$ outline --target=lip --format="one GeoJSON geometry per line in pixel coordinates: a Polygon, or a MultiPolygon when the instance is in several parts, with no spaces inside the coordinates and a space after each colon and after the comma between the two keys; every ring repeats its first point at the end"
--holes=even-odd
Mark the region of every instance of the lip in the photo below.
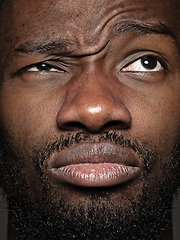
{"type": "Polygon", "coordinates": [[[138,177],[140,173],[140,164],[139,159],[136,154],[129,149],[112,143],[106,142],[101,143],[84,143],[78,144],[66,150],[56,154],[49,159],[48,164],[48,169],[50,173],[55,180],[59,182],[64,182],[78,186],[85,187],[106,187],[118,185],[134,179],[138,177]]]}

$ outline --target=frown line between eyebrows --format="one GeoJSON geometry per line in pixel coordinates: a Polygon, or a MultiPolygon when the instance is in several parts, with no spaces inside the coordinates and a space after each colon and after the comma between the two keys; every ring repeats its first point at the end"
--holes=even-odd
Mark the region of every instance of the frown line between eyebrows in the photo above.
{"type": "MultiPolygon", "coordinates": [[[[113,35],[120,35],[128,33],[128,34],[139,35],[145,35],[149,34],[162,35],[167,38],[169,38],[171,42],[175,45],[176,49],[178,47],[176,35],[164,24],[162,23],[141,22],[131,21],[122,21],[114,24],[114,25],[110,31],[113,38],[113,35]]],[[[19,53],[27,55],[27,54],[40,53],[49,53],[57,51],[59,56],[60,55],[68,55],[75,51],[77,47],[77,43],[73,41],[67,40],[56,40],[48,43],[44,42],[42,42],[28,41],[22,44],[18,47],[13,50],[15,54],[19,53]]]]}

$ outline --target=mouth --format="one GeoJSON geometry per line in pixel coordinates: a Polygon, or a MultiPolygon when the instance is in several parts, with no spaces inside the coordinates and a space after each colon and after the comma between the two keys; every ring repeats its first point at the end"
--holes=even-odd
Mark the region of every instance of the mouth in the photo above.
{"type": "Polygon", "coordinates": [[[127,182],[136,178],[140,175],[140,163],[139,159],[135,153],[128,149],[124,147],[111,143],[81,143],[51,157],[48,162],[48,169],[53,178],[58,182],[65,182],[74,185],[82,187],[106,187],[115,186],[127,182]]]}

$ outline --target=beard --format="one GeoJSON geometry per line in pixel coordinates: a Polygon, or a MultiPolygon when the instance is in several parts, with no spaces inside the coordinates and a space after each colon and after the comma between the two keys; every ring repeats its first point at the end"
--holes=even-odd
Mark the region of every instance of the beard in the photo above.
{"type": "Polygon", "coordinates": [[[163,232],[167,225],[170,218],[174,197],[180,184],[180,165],[179,144],[176,144],[167,156],[162,160],[160,154],[148,142],[140,143],[137,139],[131,140],[115,132],[104,132],[99,138],[94,140],[92,136],[84,133],[79,133],[66,136],[62,136],[54,142],[48,143],[42,148],[36,149],[33,154],[21,153],[20,148],[16,148],[7,140],[1,148],[1,155],[0,170],[2,187],[7,198],[8,208],[12,223],[16,229],[19,239],[25,240],[84,239],[100,239],[109,240],[113,239],[132,240],[156,240],[162,237],[163,232]],[[102,141],[109,141],[127,148],[135,152],[143,162],[143,169],[138,180],[122,184],[114,187],[100,188],[86,188],[67,185],[58,186],[53,183],[47,171],[47,161],[54,152],[59,152],[67,149],[75,144],[86,142],[100,142],[102,141]],[[40,183],[40,197],[35,196],[39,194],[33,193],[32,186],[27,179],[27,173],[28,169],[26,162],[33,163],[35,173],[40,183]],[[84,196],[83,200],[70,201],[72,195],[77,193],[84,196]],[[13,159],[13,161],[7,161],[7,159],[13,159]],[[152,183],[154,178],[156,183],[152,183]],[[117,194],[118,198],[113,197],[117,194]]]}

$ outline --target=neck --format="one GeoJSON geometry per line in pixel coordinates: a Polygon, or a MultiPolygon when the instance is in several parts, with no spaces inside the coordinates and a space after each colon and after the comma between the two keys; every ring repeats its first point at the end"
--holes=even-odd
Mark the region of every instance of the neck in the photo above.
{"type": "MultiPolygon", "coordinates": [[[[162,237],[161,240],[173,240],[173,236],[172,221],[172,217],[171,215],[171,219],[169,223],[166,227],[162,237]]],[[[11,220],[9,216],[8,219],[8,229],[7,240],[18,240],[17,234],[15,229],[11,222],[11,220]]]]}

